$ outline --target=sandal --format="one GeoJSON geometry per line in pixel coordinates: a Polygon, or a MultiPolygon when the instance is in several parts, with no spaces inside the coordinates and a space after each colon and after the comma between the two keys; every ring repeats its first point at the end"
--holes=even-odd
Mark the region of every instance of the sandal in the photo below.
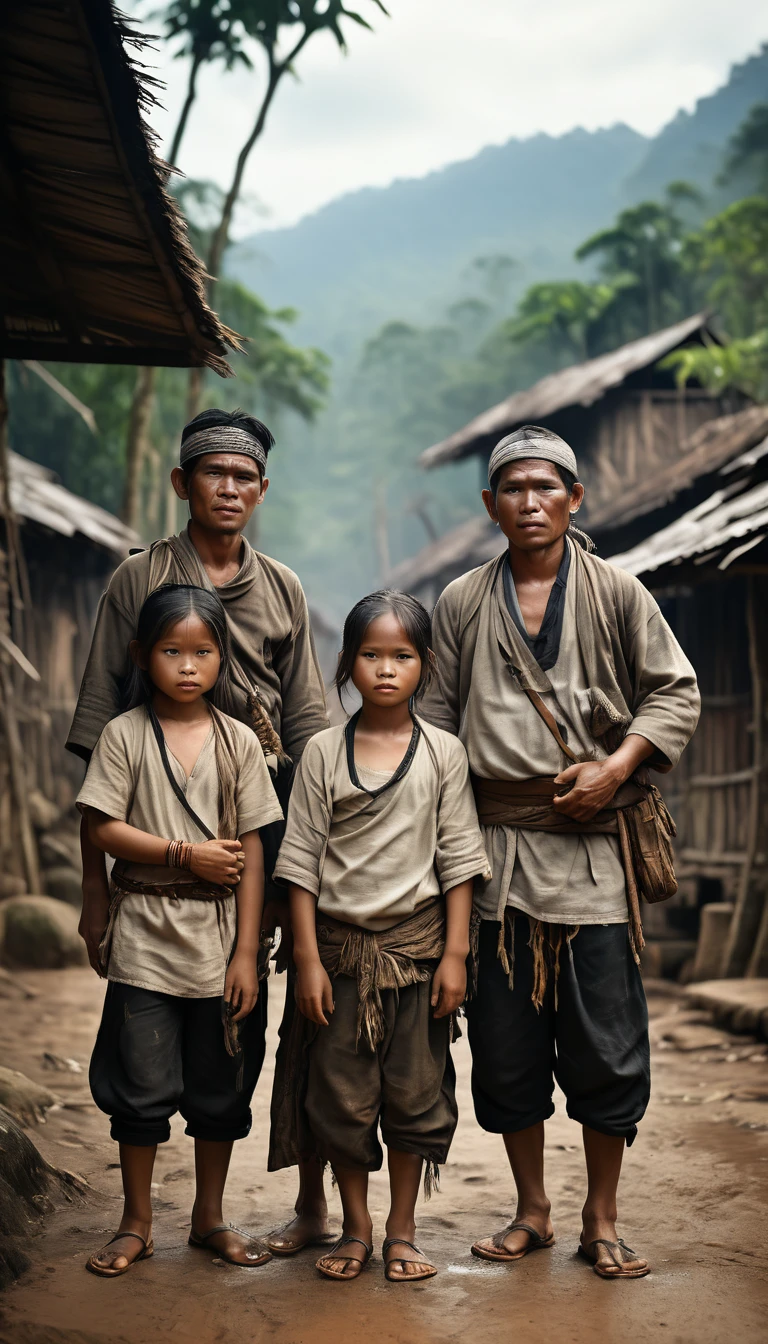
{"type": "Polygon", "coordinates": [[[492,1237],[474,1243],[471,1248],[471,1254],[486,1260],[497,1262],[509,1262],[521,1259],[533,1251],[552,1247],[555,1243],[554,1232],[543,1238],[534,1228],[521,1222],[513,1222],[492,1237]],[[511,1252],[505,1248],[503,1244],[507,1236],[515,1230],[523,1231],[529,1235],[529,1243],[521,1251],[511,1252]]]}
{"type": "Polygon", "coordinates": [[[270,1252],[258,1239],[252,1237],[250,1233],[231,1224],[222,1223],[209,1230],[206,1234],[200,1235],[191,1229],[187,1244],[195,1248],[209,1251],[213,1250],[219,1258],[230,1264],[244,1268],[260,1267],[273,1258],[270,1252]],[[222,1232],[234,1232],[246,1238],[245,1255],[250,1258],[244,1260],[240,1260],[223,1251],[208,1245],[211,1239],[222,1232]],[[255,1253],[250,1251],[250,1247],[256,1248],[255,1253]]]}
{"type": "MultiPolygon", "coordinates": [[[[434,1277],[438,1272],[436,1268],[424,1259],[410,1260],[400,1257],[393,1257],[391,1261],[385,1261],[385,1278],[390,1282],[406,1282],[417,1283],[434,1277]],[[418,1274],[407,1274],[403,1272],[396,1274],[390,1273],[390,1269],[397,1264],[401,1266],[408,1264],[417,1264],[425,1271],[418,1274]]],[[[422,1257],[423,1253],[418,1247],[403,1238],[395,1237],[389,1237],[383,1242],[382,1249],[383,1257],[393,1245],[405,1245],[415,1252],[418,1257],[422,1257]]]]}
{"type": "Polygon", "coordinates": [[[106,1245],[103,1250],[121,1239],[130,1237],[136,1239],[142,1243],[142,1250],[122,1268],[116,1268],[112,1266],[102,1266],[96,1263],[97,1255],[101,1255],[103,1251],[94,1254],[86,1262],[86,1269],[99,1276],[108,1278],[122,1275],[143,1259],[151,1258],[154,1253],[153,1239],[147,1241],[140,1234],[129,1231],[124,1231],[116,1234],[106,1245]]]}
{"type": "Polygon", "coordinates": [[[580,1241],[577,1253],[590,1262],[595,1273],[604,1279],[631,1278],[645,1277],[651,1270],[646,1261],[641,1267],[629,1269],[624,1267],[629,1262],[640,1258],[621,1238],[615,1242],[600,1238],[591,1242],[585,1247],[580,1241]],[[606,1246],[615,1269],[599,1265],[597,1253],[593,1253],[593,1247],[606,1246]]]}
{"type": "Polygon", "coordinates": [[[373,1246],[368,1244],[360,1238],[342,1235],[331,1248],[329,1252],[316,1262],[316,1269],[327,1278],[338,1280],[345,1279],[352,1280],[357,1278],[368,1263],[373,1253],[373,1246]],[[345,1263],[345,1267],[350,1264],[357,1264],[361,1266],[355,1274],[348,1274],[343,1270],[339,1272],[328,1267],[322,1262],[342,1258],[345,1263]],[[365,1255],[363,1259],[351,1256],[339,1256],[334,1253],[350,1243],[357,1243],[364,1247],[365,1255]]]}
{"type": "Polygon", "coordinates": [[[273,1255],[289,1257],[310,1247],[320,1247],[333,1245],[338,1240],[337,1233],[324,1233],[302,1240],[293,1240],[285,1235],[284,1231],[278,1230],[268,1234],[264,1239],[264,1244],[273,1255]]]}

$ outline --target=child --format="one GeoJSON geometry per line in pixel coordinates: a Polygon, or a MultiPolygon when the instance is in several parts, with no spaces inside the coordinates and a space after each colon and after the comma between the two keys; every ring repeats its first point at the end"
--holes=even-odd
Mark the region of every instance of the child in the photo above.
{"type": "Polygon", "coordinates": [[[136,639],[129,646],[135,667],[127,692],[128,710],[108,723],[96,745],[78,801],[95,845],[115,857],[109,924],[100,949],[109,984],[89,1076],[94,1100],[111,1118],[111,1136],[119,1142],[125,1207],[116,1237],[86,1263],[90,1272],[113,1278],[151,1254],[151,1183],[156,1146],[170,1137],[170,1117],[179,1109],[195,1142],[196,1190],[189,1244],[210,1250],[231,1263],[252,1268],[272,1258],[263,1246],[222,1222],[222,1198],[233,1142],[249,1134],[250,1101],[264,1059],[266,984],[259,995],[257,968],[265,867],[258,829],[281,818],[261,746],[252,731],[214,706],[227,704],[228,636],[225,611],[216,593],[175,583],[154,591],[141,608],[136,639]]]}
{"type": "MultiPolygon", "coordinates": [[[[273,1150],[285,1144],[282,1109],[295,1116],[292,1161],[309,1147],[321,1161],[331,1161],[340,1191],[344,1214],[342,1238],[316,1264],[321,1273],[336,1280],[357,1278],[372,1254],[371,1221],[367,1205],[368,1173],[382,1166],[377,1124],[388,1152],[391,1205],[383,1248],[387,1280],[414,1283],[438,1272],[415,1245],[415,1205],[424,1161],[427,1193],[446,1157],[457,1121],[450,1043],[452,1019],[465,996],[473,877],[489,874],[470,786],[465,752],[457,738],[418,721],[410,707],[430,678],[430,619],[419,602],[402,593],[383,590],[359,601],[346,620],[336,682],[340,693],[351,679],[362,698],[362,708],[345,724],[319,733],[309,742],[298,769],[274,879],[289,884],[299,1007],[306,1020],[305,1079],[279,1080],[273,1105],[273,1150]],[[301,1135],[302,1111],[309,1133],[301,1135]]],[[[270,1166],[286,1164],[272,1155],[270,1166]]]]}

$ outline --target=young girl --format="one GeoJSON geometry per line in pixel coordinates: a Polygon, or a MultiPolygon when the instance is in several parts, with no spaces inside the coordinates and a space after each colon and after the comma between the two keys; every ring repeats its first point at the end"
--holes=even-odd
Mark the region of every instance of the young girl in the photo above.
{"type": "Polygon", "coordinates": [[[141,610],[136,638],[129,646],[135,669],[127,693],[128,711],[109,722],[97,742],[78,801],[95,845],[115,857],[109,924],[100,950],[109,984],[89,1076],[94,1100],[111,1118],[111,1136],[119,1142],[125,1206],[116,1237],[86,1262],[89,1271],[114,1278],[153,1253],[151,1185],[156,1146],[170,1138],[170,1117],[179,1109],[195,1142],[196,1191],[189,1242],[235,1264],[253,1267],[271,1258],[261,1245],[222,1222],[222,1198],[233,1142],[248,1135],[251,1123],[250,1100],[264,1059],[266,984],[259,994],[257,968],[264,879],[263,852],[258,830],[281,817],[261,747],[252,731],[216,708],[227,703],[228,638],[225,611],[216,593],[185,585],[167,585],[152,593],[141,610]]]}
{"type": "MultiPolygon", "coordinates": [[[[469,782],[466,755],[458,739],[417,720],[410,704],[424,689],[430,673],[430,619],[421,604],[403,593],[381,591],[361,600],[347,617],[336,681],[340,693],[350,680],[362,696],[362,707],[346,724],[317,734],[306,747],[297,774],[274,878],[289,884],[299,1007],[304,1017],[305,1077],[276,1079],[271,1166],[284,1165],[310,1152],[333,1165],[343,1204],[343,1235],[316,1266],[329,1279],[357,1278],[372,1254],[372,1226],[367,1204],[368,1173],[382,1167],[378,1125],[388,1152],[391,1205],[383,1248],[386,1278],[395,1282],[416,1282],[437,1273],[415,1244],[415,1203],[425,1161],[427,1192],[447,1154],[457,1120],[450,1046],[452,1017],[464,999],[473,877],[489,873],[469,782]]],[[[300,1048],[286,1053],[301,1060],[300,1048]]]]}

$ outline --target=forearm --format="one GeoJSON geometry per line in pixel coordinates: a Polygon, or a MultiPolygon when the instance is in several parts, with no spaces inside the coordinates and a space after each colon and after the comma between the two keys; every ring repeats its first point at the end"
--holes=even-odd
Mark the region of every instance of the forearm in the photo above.
{"type": "Polygon", "coordinates": [[[125,822],[120,821],[89,809],[87,820],[90,839],[96,848],[113,856],[133,862],[161,866],[165,864],[169,838],[157,837],[141,831],[125,822]]]}
{"type": "Polygon", "coordinates": [[[237,949],[256,956],[258,949],[264,899],[264,859],[262,843],[258,831],[251,831],[240,837],[243,848],[245,864],[236,892],[237,932],[237,949]]]}
{"type": "Polygon", "coordinates": [[[469,928],[473,899],[473,880],[467,880],[446,892],[446,930],[445,955],[456,956],[465,959],[469,953],[469,928]]]}
{"type": "Polygon", "coordinates": [[[316,932],[316,899],[310,892],[291,884],[290,891],[290,907],[293,938],[293,954],[297,967],[319,961],[319,956],[316,932]]]}
{"type": "Polygon", "coordinates": [[[617,750],[608,758],[617,781],[618,785],[625,783],[640,765],[652,755],[655,750],[654,746],[648,739],[637,733],[630,732],[617,750]]]}
{"type": "Polygon", "coordinates": [[[102,900],[107,904],[109,900],[109,884],[106,869],[104,851],[94,844],[89,832],[88,821],[83,816],[80,828],[80,841],[83,875],[82,883],[84,902],[102,900]]]}

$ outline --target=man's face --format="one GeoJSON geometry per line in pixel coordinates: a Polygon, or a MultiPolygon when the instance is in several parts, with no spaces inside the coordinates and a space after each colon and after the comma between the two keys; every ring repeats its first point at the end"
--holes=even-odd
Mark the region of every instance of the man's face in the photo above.
{"type": "Polygon", "coordinates": [[[492,520],[499,523],[500,528],[511,544],[522,550],[531,551],[552,545],[564,535],[569,525],[571,513],[576,511],[583,498],[583,486],[577,482],[570,494],[553,463],[537,459],[522,459],[508,464],[502,468],[495,496],[488,490],[483,490],[483,501],[492,520]]]}
{"type": "Polygon", "coordinates": [[[239,534],[243,531],[255,508],[261,504],[269,484],[268,478],[263,479],[258,464],[246,454],[234,453],[211,453],[194,460],[188,473],[175,467],[171,478],[175,491],[180,498],[188,501],[192,521],[209,531],[225,535],[239,534]]]}

